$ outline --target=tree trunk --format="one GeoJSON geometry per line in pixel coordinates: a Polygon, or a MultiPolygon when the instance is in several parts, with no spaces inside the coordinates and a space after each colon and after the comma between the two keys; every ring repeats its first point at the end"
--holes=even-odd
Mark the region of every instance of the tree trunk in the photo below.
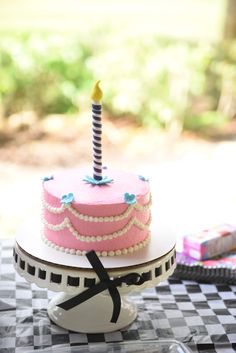
{"type": "Polygon", "coordinates": [[[224,39],[236,39],[236,0],[227,0],[227,4],[225,17],[224,26],[224,39]]]}

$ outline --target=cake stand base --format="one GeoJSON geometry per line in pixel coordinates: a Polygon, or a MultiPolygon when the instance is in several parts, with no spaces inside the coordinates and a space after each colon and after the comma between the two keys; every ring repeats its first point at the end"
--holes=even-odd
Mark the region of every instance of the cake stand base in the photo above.
{"type": "Polygon", "coordinates": [[[137,310],[135,304],[128,301],[125,296],[134,291],[139,292],[146,288],[155,286],[170,276],[174,271],[176,266],[175,249],[175,238],[172,233],[165,229],[157,234],[153,233],[150,243],[144,248],[132,254],[114,257],[99,258],[110,280],[115,282],[121,299],[121,307],[119,312],[118,319],[115,323],[111,321],[115,306],[112,296],[106,286],[95,294],[77,304],[64,310],[61,304],[93,288],[107,281],[101,281],[92,265],[86,256],[78,256],[61,252],[48,246],[42,241],[40,231],[33,231],[30,223],[16,238],[13,254],[14,258],[14,264],[16,271],[28,281],[35,284],[41,288],[47,288],[58,293],[50,302],[48,308],[48,315],[54,323],[66,329],[83,333],[103,333],[115,331],[125,328],[134,321],[137,315],[137,310]]]}
{"type": "Polygon", "coordinates": [[[51,320],[56,324],[66,329],[83,333],[100,333],[116,331],[129,325],[137,318],[137,308],[135,304],[128,300],[125,296],[121,296],[121,309],[118,321],[115,323],[110,322],[113,307],[111,299],[107,294],[100,294],[81,304],[72,309],[74,310],[66,311],[57,305],[73,297],[73,295],[69,295],[65,293],[59,293],[50,302],[48,308],[48,314],[51,320]]]}

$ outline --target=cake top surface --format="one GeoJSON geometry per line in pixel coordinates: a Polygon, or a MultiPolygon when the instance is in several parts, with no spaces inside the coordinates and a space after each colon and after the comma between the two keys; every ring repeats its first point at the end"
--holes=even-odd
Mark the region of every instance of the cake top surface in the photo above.
{"type": "Polygon", "coordinates": [[[88,168],[77,168],[58,172],[53,175],[53,179],[44,181],[44,190],[54,197],[61,199],[63,195],[73,194],[75,203],[84,204],[91,204],[95,205],[104,204],[117,204],[125,202],[125,195],[126,193],[128,203],[131,202],[134,195],[137,201],[150,192],[149,182],[144,178],[132,173],[108,169],[104,171],[104,176],[114,179],[111,183],[104,185],[92,185],[83,180],[88,175],[92,175],[92,170],[88,168]]]}

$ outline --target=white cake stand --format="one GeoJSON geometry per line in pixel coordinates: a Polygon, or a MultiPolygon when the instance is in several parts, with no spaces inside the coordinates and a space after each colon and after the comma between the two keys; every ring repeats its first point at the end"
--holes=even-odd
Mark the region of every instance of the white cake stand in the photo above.
{"type": "Polygon", "coordinates": [[[34,231],[32,225],[27,225],[16,238],[14,249],[14,264],[16,271],[28,281],[44,288],[57,292],[61,292],[54,297],[49,304],[48,309],[49,316],[53,322],[62,327],[73,331],[87,333],[104,333],[118,330],[127,326],[134,321],[137,315],[137,309],[135,303],[131,302],[126,298],[127,294],[133,291],[140,291],[145,288],[155,286],[170,276],[176,267],[175,252],[175,238],[171,232],[166,229],[153,232],[149,245],[136,253],[120,256],[99,258],[112,281],[131,274],[135,274],[137,281],[130,283],[122,282],[117,288],[121,299],[121,307],[117,322],[110,322],[114,306],[109,290],[105,289],[92,297],[68,310],[59,307],[58,305],[97,285],[100,281],[86,256],[71,255],[51,248],[42,241],[40,231],[34,231]]]}

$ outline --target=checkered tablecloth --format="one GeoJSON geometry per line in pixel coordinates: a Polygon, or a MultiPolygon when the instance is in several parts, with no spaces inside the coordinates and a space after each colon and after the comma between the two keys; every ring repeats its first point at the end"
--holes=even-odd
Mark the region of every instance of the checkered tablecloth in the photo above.
{"type": "Polygon", "coordinates": [[[105,347],[108,342],[124,342],[136,340],[141,341],[164,338],[169,339],[174,338],[188,345],[194,351],[211,353],[216,352],[227,353],[236,352],[236,286],[221,284],[208,284],[179,280],[173,276],[155,288],[151,288],[131,295],[132,299],[138,305],[138,316],[135,322],[126,329],[112,333],[100,334],[83,334],[70,332],[57,326],[51,322],[47,314],[48,301],[53,297],[54,293],[28,283],[15,272],[12,263],[12,240],[0,241],[0,353],[24,353],[48,347],[62,347],[67,348],[79,345],[90,345],[95,342],[103,342],[105,347]]]}

